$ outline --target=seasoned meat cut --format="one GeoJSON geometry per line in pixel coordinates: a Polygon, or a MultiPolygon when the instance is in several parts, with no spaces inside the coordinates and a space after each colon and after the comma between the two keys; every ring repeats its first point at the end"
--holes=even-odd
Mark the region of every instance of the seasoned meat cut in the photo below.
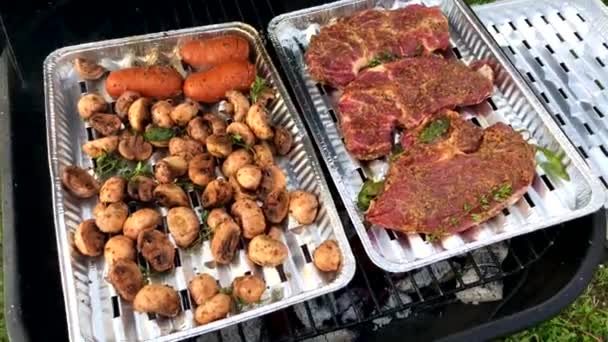
{"type": "Polygon", "coordinates": [[[427,121],[420,127],[406,135],[403,140],[405,152],[392,163],[382,192],[372,203],[365,217],[371,223],[398,231],[441,235],[463,231],[491,218],[523,195],[534,178],[535,170],[535,149],[508,125],[497,123],[483,130],[466,121],[456,112],[443,111],[427,121]]]}
{"type": "Polygon", "coordinates": [[[400,9],[392,10],[366,10],[350,16],[339,18],[334,22],[322,27],[319,33],[312,37],[305,56],[306,63],[313,78],[321,82],[336,87],[341,87],[346,85],[355,78],[360,69],[387,59],[398,57],[408,57],[428,54],[434,51],[446,49],[449,45],[448,21],[437,7],[427,7],[420,5],[411,5],[400,9]]]}
{"type": "Polygon", "coordinates": [[[493,89],[492,70],[488,65],[478,63],[476,71],[456,60],[449,60],[438,57],[407,58],[375,67],[363,72],[345,88],[339,100],[339,111],[340,123],[346,147],[353,156],[361,160],[372,160],[390,153],[392,146],[392,133],[396,127],[411,129],[417,126],[434,113],[443,109],[452,109],[458,106],[478,104],[490,96],[493,89]]]}

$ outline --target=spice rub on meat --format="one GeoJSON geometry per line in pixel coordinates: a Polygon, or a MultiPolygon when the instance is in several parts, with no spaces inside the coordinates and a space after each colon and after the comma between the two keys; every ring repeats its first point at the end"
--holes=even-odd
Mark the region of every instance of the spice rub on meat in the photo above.
{"type": "Polygon", "coordinates": [[[438,7],[427,7],[417,4],[394,10],[382,10],[374,9],[362,11],[350,16],[339,18],[334,22],[322,27],[319,33],[312,37],[305,55],[305,60],[312,78],[335,87],[345,86],[355,78],[360,69],[396,57],[409,57],[432,53],[433,51],[446,49],[449,45],[448,21],[438,7]]]}
{"type": "Polygon", "coordinates": [[[490,219],[522,196],[535,176],[535,149],[508,125],[497,123],[483,130],[466,121],[456,112],[445,111],[436,115],[418,129],[412,131],[403,138],[405,152],[391,165],[383,191],[372,203],[365,216],[369,222],[387,228],[399,231],[443,235],[462,231],[490,219]]]}
{"type": "Polygon", "coordinates": [[[362,160],[372,160],[389,154],[392,147],[392,133],[397,126],[407,129],[413,129],[439,110],[477,104],[481,102],[491,95],[493,89],[492,70],[486,65],[480,65],[479,70],[474,70],[456,60],[449,60],[438,57],[417,57],[403,59],[366,70],[347,86],[339,100],[339,114],[341,128],[347,150],[356,158],[362,160]]]}

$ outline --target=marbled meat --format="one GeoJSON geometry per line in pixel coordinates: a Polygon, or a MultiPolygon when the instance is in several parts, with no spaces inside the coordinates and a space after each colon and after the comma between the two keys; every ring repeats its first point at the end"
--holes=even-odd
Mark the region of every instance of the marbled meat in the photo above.
{"type": "Polygon", "coordinates": [[[452,109],[458,106],[462,106],[478,104],[491,95],[493,88],[492,70],[487,64],[476,63],[477,70],[473,70],[457,60],[434,57],[415,57],[384,64],[364,71],[352,82],[345,89],[339,100],[339,114],[341,129],[347,150],[356,158],[362,160],[372,160],[389,154],[392,148],[392,134],[396,127],[411,129],[417,126],[434,113],[443,109],[452,109]]]}
{"type": "Polygon", "coordinates": [[[446,49],[449,45],[448,21],[437,7],[427,7],[420,5],[411,5],[400,9],[392,10],[379,10],[375,9],[362,11],[350,16],[339,18],[334,22],[322,27],[319,33],[312,37],[305,55],[305,60],[312,77],[321,82],[336,87],[341,87],[346,85],[355,78],[359,70],[367,66],[376,59],[416,56],[446,49]]]}
{"type": "Polygon", "coordinates": [[[457,112],[443,111],[404,137],[405,152],[392,163],[382,192],[371,204],[365,218],[371,223],[398,231],[441,235],[459,232],[488,220],[521,197],[533,180],[535,173],[535,149],[508,125],[497,123],[483,130],[463,119],[457,112]],[[441,127],[445,128],[442,135],[433,137],[427,129],[432,126],[435,134],[442,133],[441,127]],[[447,126],[437,125],[438,122],[447,122],[447,126]]]}

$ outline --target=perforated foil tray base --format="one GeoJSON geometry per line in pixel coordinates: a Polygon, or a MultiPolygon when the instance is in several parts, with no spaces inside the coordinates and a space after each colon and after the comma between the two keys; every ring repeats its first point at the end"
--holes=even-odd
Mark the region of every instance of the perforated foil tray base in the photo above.
{"type": "MultiPolygon", "coordinates": [[[[44,67],[48,143],[56,232],[63,290],[65,298],[70,340],[75,341],[125,341],[146,340],[173,341],[215,330],[295,304],[336,290],[346,285],[354,277],[355,261],[311,142],[303,124],[256,31],[248,25],[240,23],[223,24],[140,36],[68,47],[55,51],[45,60],[44,67]],[[232,264],[218,267],[211,256],[209,240],[192,249],[176,249],[175,269],[167,273],[152,275],[151,282],[170,285],[179,292],[182,302],[182,311],[176,318],[167,319],[135,312],[131,304],[120,299],[112,287],[105,279],[107,269],[103,258],[83,258],[73,247],[73,233],[82,220],[91,218],[96,199],[82,201],[62,190],[60,175],[63,166],[75,164],[87,169],[93,167],[92,160],[81,151],[82,143],[95,137],[93,131],[79,117],[76,107],[79,98],[83,92],[99,92],[109,101],[113,101],[105,92],[102,81],[80,82],[72,66],[73,59],[79,56],[99,61],[104,67],[113,70],[134,65],[169,64],[180,66],[175,54],[177,44],[198,37],[209,37],[223,34],[234,34],[247,38],[252,48],[258,74],[262,76],[276,89],[277,97],[269,106],[273,122],[290,130],[294,137],[294,147],[287,156],[277,158],[277,163],[288,175],[288,190],[299,188],[314,192],[319,198],[320,208],[316,223],[302,227],[291,218],[285,225],[282,239],[290,251],[285,264],[276,268],[255,266],[247,257],[242,243],[232,264]],[[194,309],[186,286],[196,273],[211,273],[223,287],[229,287],[234,278],[249,273],[257,274],[265,279],[267,287],[261,303],[254,307],[210,324],[196,326],[193,320],[194,309]],[[320,273],[312,263],[311,256],[315,248],[325,239],[335,239],[340,245],[343,263],[340,271],[334,274],[320,273]]],[[[199,192],[191,192],[189,197],[195,211],[201,212],[199,192]]],[[[150,161],[157,160],[159,156],[154,154],[150,161]]],[[[167,209],[159,209],[164,216],[167,209]]]]}
{"type": "Polygon", "coordinates": [[[467,5],[460,0],[398,1],[393,0],[359,1],[348,0],[281,15],[273,19],[268,28],[270,38],[275,47],[318,146],[364,246],[372,261],[381,268],[394,272],[403,272],[436,262],[467,251],[576,218],[598,210],[604,199],[601,183],[593,176],[574,148],[543,106],[467,5]],[[337,121],[336,93],[314,82],[307,71],[303,57],[311,36],[333,18],[348,15],[360,10],[376,7],[394,9],[413,3],[422,3],[426,5],[438,5],[447,17],[450,25],[452,50],[449,55],[466,63],[480,59],[492,60],[496,78],[494,93],[490,99],[479,105],[460,109],[461,113],[483,128],[500,121],[509,123],[514,129],[529,132],[531,142],[564,154],[571,181],[549,178],[539,166],[532,185],[522,199],[510,206],[492,220],[459,234],[453,235],[432,243],[426,243],[419,234],[400,234],[365,223],[363,214],[356,206],[357,195],[365,179],[379,179],[388,167],[386,161],[363,164],[353,159],[345,149],[337,121]]]}
{"type": "Polygon", "coordinates": [[[493,4],[475,7],[475,11],[479,15],[487,29],[507,56],[522,73],[535,92],[545,104],[550,113],[601,182],[604,189],[608,189],[608,117],[608,35],[608,9],[599,0],[565,1],[532,0],[519,1],[499,1],[493,4]]]}

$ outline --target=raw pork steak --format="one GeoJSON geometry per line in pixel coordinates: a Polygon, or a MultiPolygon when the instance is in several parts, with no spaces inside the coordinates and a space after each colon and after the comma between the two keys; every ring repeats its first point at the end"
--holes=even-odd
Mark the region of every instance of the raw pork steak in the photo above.
{"type": "Polygon", "coordinates": [[[385,64],[364,71],[346,87],[339,101],[340,124],[346,147],[353,156],[362,160],[372,160],[390,153],[392,146],[392,134],[396,126],[408,129],[416,127],[431,115],[442,109],[476,104],[481,102],[491,95],[493,89],[492,74],[490,67],[484,64],[478,64],[479,68],[477,72],[456,60],[449,60],[438,57],[416,57],[385,64]]]}
{"type": "Polygon", "coordinates": [[[535,148],[524,141],[521,135],[503,123],[497,123],[484,130],[462,119],[459,114],[451,111],[444,111],[436,116],[422,127],[410,133],[410,137],[404,139],[406,143],[405,152],[391,165],[383,191],[372,203],[365,216],[369,222],[387,228],[403,232],[411,232],[441,235],[465,230],[491,218],[523,195],[534,178],[535,170],[535,148]]]}
{"type": "Polygon", "coordinates": [[[321,82],[337,87],[344,86],[354,79],[359,70],[369,65],[374,58],[381,59],[391,56],[409,57],[444,49],[449,46],[448,21],[438,8],[419,5],[411,5],[404,8],[393,10],[368,10],[357,13],[351,16],[339,18],[335,22],[321,28],[320,32],[312,38],[305,55],[305,59],[312,77],[321,82]]]}

